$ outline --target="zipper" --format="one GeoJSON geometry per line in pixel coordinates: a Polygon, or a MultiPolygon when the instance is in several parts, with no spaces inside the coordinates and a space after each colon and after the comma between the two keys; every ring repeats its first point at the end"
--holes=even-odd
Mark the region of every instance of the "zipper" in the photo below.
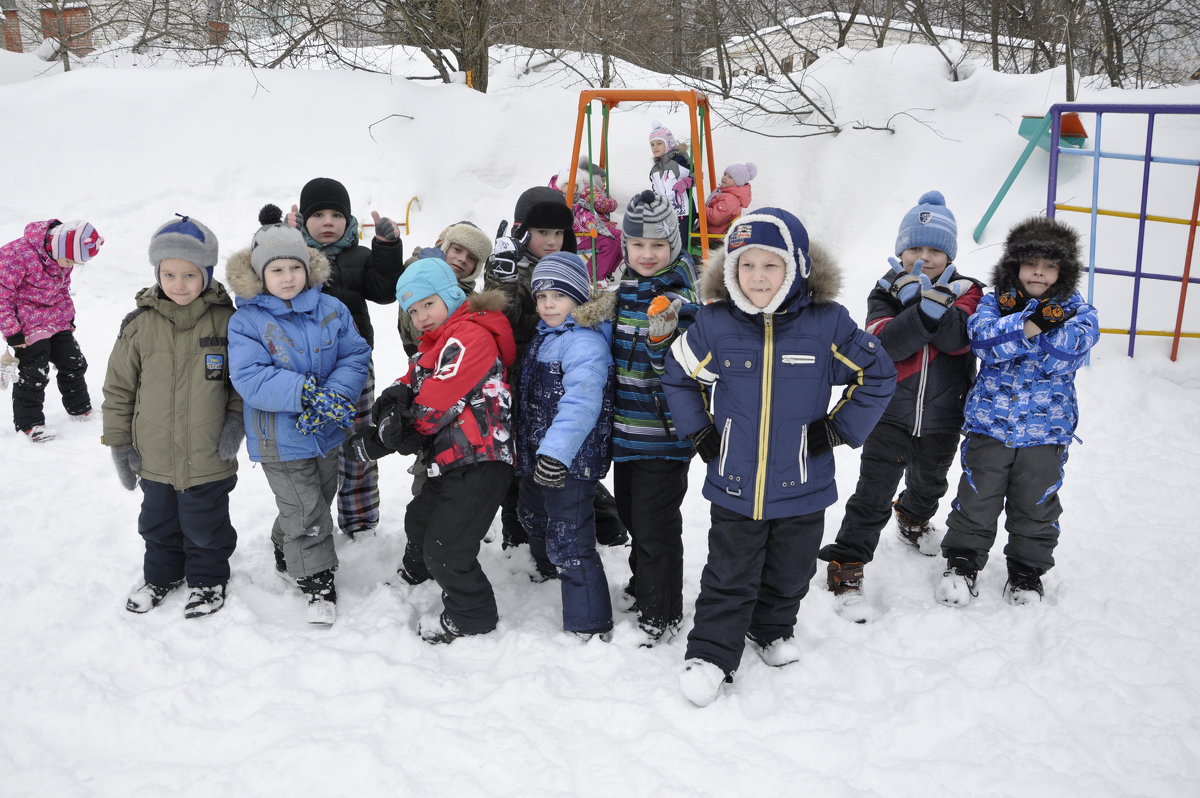
{"type": "Polygon", "coordinates": [[[914,418],[913,436],[918,437],[920,436],[923,420],[923,408],[927,382],[929,358],[929,345],[927,344],[922,347],[922,363],[918,385],[914,418]]]}
{"type": "Polygon", "coordinates": [[[727,418],[724,424],[721,436],[721,444],[720,448],[718,476],[725,476],[725,469],[728,452],[728,445],[732,422],[732,418],[727,418]]]}
{"type": "Polygon", "coordinates": [[[761,520],[764,512],[766,485],[768,477],[767,471],[771,410],[771,388],[773,373],[774,348],[773,337],[773,315],[764,315],[764,344],[763,348],[760,417],[758,440],[758,456],[754,502],[752,520],[761,520]]]}
{"type": "Polygon", "coordinates": [[[808,433],[809,425],[805,424],[802,428],[802,432],[801,443],[799,449],[799,462],[800,480],[802,484],[807,482],[807,463],[808,433]]]}

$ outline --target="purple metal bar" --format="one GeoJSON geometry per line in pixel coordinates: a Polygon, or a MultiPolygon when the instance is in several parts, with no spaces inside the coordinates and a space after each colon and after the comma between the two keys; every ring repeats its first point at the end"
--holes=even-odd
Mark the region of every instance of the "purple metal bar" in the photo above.
{"type": "Polygon", "coordinates": [[[1051,137],[1049,153],[1049,163],[1046,212],[1047,218],[1054,219],[1056,210],[1056,199],[1059,159],[1059,150],[1061,134],[1061,106],[1057,104],[1051,107],[1051,137]]]}
{"type": "Polygon", "coordinates": [[[1153,111],[1148,113],[1144,164],[1142,182],[1142,193],[1139,212],[1138,235],[1134,269],[1134,285],[1130,326],[1128,356],[1133,357],[1136,337],[1143,255],[1144,251],[1146,220],[1146,210],[1148,206],[1148,196],[1154,126],[1156,117],[1153,111]]]}
{"type": "MultiPolygon", "coordinates": [[[[1180,276],[1146,272],[1141,272],[1139,276],[1143,279],[1151,279],[1175,282],[1181,282],[1180,276]]],[[[1103,274],[1134,277],[1139,273],[1129,270],[1097,267],[1093,270],[1099,274],[1103,274]]],[[[1200,284],[1200,277],[1190,277],[1188,283],[1200,284]]]]}

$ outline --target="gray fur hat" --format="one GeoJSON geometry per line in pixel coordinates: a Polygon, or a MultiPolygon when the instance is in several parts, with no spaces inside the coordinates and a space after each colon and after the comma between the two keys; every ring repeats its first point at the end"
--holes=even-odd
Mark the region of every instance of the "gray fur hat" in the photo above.
{"type": "Polygon", "coordinates": [[[149,259],[155,269],[155,280],[159,280],[159,268],[162,261],[173,258],[182,259],[198,267],[204,280],[204,291],[211,283],[213,271],[218,259],[218,240],[210,229],[198,221],[185,215],[176,214],[177,218],[163,224],[153,233],[149,246],[149,259]]]}
{"type": "MultiPolygon", "coordinates": [[[[645,190],[632,198],[627,207],[622,222],[622,230],[625,237],[656,239],[665,239],[669,241],[672,262],[678,258],[682,249],[678,220],[672,205],[664,198],[650,190],[645,190]]],[[[628,261],[627,250],[625,256],[628,261]]]]}
{"type": "Polygon", "coordinates": [[[475,278],[493,252],[493,241],[488,235],[475,225],[467,221],[461,221],[446,228],[439,237],[439,246],[444,251],[452,244],[457,244],[472,253],[477,258],[477,267],[471,278],[475,278]]]}
{"type": "Polygon", "coordinates": [[[265,268],[270,262],[280,259],[293,259],[303,263],[307,271],[310,265],[309,250],[300,231],[283,223],[281,210],[273,204],[268,204],[260,210],[258,218],[261,227],[254,235],[251,246],[250,257],[251,267],[261,280],[265,268]]]}
{"type": "Polygon", "coordinates": [[[1075,292],[1084,269],[1079,253],[1079,236],[1074,229],[1056,220],[1043,217],[1031,217],[1017,224],[1009,230],[1000,262],[993,268],[992,281],[998,293],[1020,290],[1019,270],[1022,263],[1041,257],[1056,262],[1059,267],[1059,277],[1053,288],[1053,295],[1062,298],[1069,296],[1075,292]]]}

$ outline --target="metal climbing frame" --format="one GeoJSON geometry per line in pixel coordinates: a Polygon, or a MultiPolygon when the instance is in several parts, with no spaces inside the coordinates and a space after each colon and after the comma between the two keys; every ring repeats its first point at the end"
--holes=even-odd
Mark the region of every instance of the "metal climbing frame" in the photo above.
{"type": "Polygon", "coordinates": [[[1128,355],[1132,357],[1137,334],[1172,336],[1171,360],[1176,361],[1181,337],[1200,338],[1200,333],[1183,333],[1182,326],[1189,283],[1200,283],[1200,279],[1191,277],[1191,266],[1194,252],[1200,203],[1200,159],[1157,156],[1152,153],[1156,116],[1190,114],[1200,118],[1200,105],[1170,105],[1056,104],[1050,108],[1051,134],[1046,213],[1052,219],[1057,211],[1088,213],[1090,217],[1090,241],[1088,259],[1088,300],[1092,300],[1096,273],[1133,277],[1134,281],[1131,315],[1129,329],[1105,329],[1101,331],[1129,334],[1128,355]],[[1197,168],[1196,183],[1190,219],[1147,215],[1150,180],[1150,167],[1153,162],[1197,168]],[[1100,164],[1104,158],[1134,161],[1143,163],[1140,203],[1137,212],[1102,209],[1098,207],[1100,164]],[[1143,271],[1143,257],[1147,222],[1181,224],[1190,226],[1182,276],[1143,271]],[[1135,262],[1133,270],[1096,267],[1095,263],[1098,216],[1124,217],[1139,220],[1135,262]],[[1141,282],[1146,279],[1180,282],[1177,316],[1174,331],[1138,331],[1137,318],[1141,282]],[[1093,159],[1091,208],[1057,203],[1059,156],[1089,157],[1093,159]],[[1120,153],[1102,150],[1102,130],[1104,114],[1138,114],[1147,116],[1145,147],[1142,153],[1120,153]],[[1061,115],[1068,112],[1096,114],[1091,150],[1060,147],[1061,115]]]}

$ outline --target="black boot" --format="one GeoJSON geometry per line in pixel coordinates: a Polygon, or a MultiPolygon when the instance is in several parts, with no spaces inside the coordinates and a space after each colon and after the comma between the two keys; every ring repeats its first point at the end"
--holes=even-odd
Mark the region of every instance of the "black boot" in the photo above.
{"type": "Polygon", "coordinates": [[[1004,593],[1013,605],[1023,605],[1041,601],[1044,595],[1044,591],[1040,578],[1044,570],[1023,564],[1011,558],[1007,560],[1008,579],[1004,589],[1004,593]]]}
{"type": "Polygon", "coordinates": [[[334,582],[334,569],[328,569],[312,575],[297,579],[297,584],[307,600],[307,619],[309,623],[328,625],[332,624],[336,619],[336,603],[337,597],[334,582]]]}

